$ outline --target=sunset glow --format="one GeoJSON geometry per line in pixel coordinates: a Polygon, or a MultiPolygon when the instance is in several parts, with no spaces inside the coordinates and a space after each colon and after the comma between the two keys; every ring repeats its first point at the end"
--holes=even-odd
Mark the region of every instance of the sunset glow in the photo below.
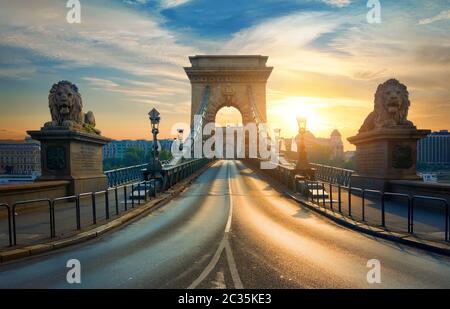
{"type": "Polygon", "coordinates": [[[215,1],[201,4],[194,0],[160,6],[148,1],[91,1],[84,3],[83,22],[78,26],[67,24],[64,18],[67,9],[57,1],[45,0],[28,3],[6,1],[9,8],[1,11],[0,61],[0,139],[23,139],[28,129],[37,129],[48,120],[47,95],[52,83],[62,79],[70,79],[80,88],[85,108],[95,111],[97,124],[105,136],[117,139],[150,139],[149,123],[145,116],[153,106],[163,114],[160,129],[162,137],[176,137],[170,132],[174,122],[190,123],[190,84],[183,67],[189,65],[188,56],[198,54],[240,54],[269,56],[267,65],[275,67],[267,83],[267,114],[270,127],[280,127],[282,136],[288,137],[297,133],[295,116],[299,111],[308,115],[308,128],[317,136],[326,137],[336,128],[342,133],[345,149],[354,149],[345,139],[356,133],[367,115],[373,108],[373,94],[380,83],[390,78],[396,78],[408,86],[411,103],[409,118],[419,127],[435,130],[446,128],[450,115],[448,82],[450,69],[448,36],[449,22],[444,10],[449,9],[438,0],[427,6],[422,1],[412,1],[408,6],[398,2],[383,2],[383,19],[381,24],[369,24],[366,20],[367,9],[363,2],[299,1],[288,7],[271,3],[267,6],[249,2],[234,8],[226,7],[230,19],[226,22],[213,14],[205,14],[201,23],[188,17],[198,10],[214,9],[215,1]]]}

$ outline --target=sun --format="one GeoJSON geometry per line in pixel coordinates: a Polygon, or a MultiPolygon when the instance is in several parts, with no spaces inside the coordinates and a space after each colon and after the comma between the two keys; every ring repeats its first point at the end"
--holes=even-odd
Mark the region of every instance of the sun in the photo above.
{"type": "Polygon", "coordinates": [[[268,111],[269,122],[272,127],[277,127],[281,129],[281,135],[287,137],[295,135],[298,133],[297,117],[303,117],[307,119],[307,130],[314,132],[322,131],[324,128],[324,123],[317,111],[318,107],[317,100],[301,97],[288,97],[269,104],[268,111]]]}

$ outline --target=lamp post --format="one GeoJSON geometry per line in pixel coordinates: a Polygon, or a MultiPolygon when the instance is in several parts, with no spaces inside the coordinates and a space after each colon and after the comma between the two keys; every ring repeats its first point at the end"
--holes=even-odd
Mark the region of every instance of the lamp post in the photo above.
{"type": "Polygon", "coordinates": [[[154,107],[149,113],[149,118],[151,123],[152,129],[153,140],[152,151],[152,158],[149,163],[149,172],[153,177],[160,176],[162,170],[162,166],[160,161],[159,158],[159,153],[157,136],[159,132],[160,114],[154,107]]]}
{"type": "Polygon", "coordinates": [[[310,175],[310,167],[308,162],[306,148],[304,140],[304,135],[306,131],[307,119],[308,118],[302,117],[297,117],[297,121],[299,129],[298,134],[296,139],[297,143],[298,161],[297,159],[296,169],[299,173],[304,174],[304,176],[310,175]]]}

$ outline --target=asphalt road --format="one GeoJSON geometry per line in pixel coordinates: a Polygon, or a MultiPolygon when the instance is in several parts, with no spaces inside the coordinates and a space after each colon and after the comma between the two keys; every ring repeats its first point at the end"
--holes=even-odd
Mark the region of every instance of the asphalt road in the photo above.
{"type": "Polygon", "coordinates": [[[0,288],[239,288],[450,288],[450,259],[445,257],[364,235],[342,227],[300,206],[277,191],[257,174],[238,161],[219,161],[205,172],[186,190],[164,207],[121,229],[89,242],[44,255],[0,266],[0,288]],[[77,258],[81,264],[81,284],[69,284],[66,280],[66,261],[77,258]],[[381,283],[368,284],[367,279],[367,261],[377,259],[381,266],[381,283]]]}

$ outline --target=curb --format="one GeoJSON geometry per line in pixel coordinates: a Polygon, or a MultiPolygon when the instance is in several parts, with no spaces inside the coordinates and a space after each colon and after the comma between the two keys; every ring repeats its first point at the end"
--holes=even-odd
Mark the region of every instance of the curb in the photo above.
{"type": "Polygon", "coordinates": [[[0,252],[0,264],[7,262],[40,254],[77,244],[93,239],[113,230],[124,226],[132,220],[137,218],[142,215],[147,214],[161,207],[179,194],[195,179],[199,176],[209,167],[215,162],[212,161],[190,176],[180,182],[165,192],[161,192],[157,198],[154,198],[141,206],[124,213],[119,217],[104,224],[68,237],[43,243],[31,245],[23,247],[0,252]]]}
{"type": "Polygon", "coordinates": [[[294,200],[298,203],[331,220],[340,225],[351,229],[360,232],[383,239],[398,243],[404,244],[416,248],[448,256],[450,256],[450,244],[441,243],[420,239],[411,235],[406,233],[394,232],[375,226],[371,226],[344,216],[344,215],[335,212],[330,209],[323,208],[308,201],[287,189],[284,184],[280,183],[279,181],[256,170],[250,165],[251,168],[263,177],[277,183],[277,187],[288,197],[294,200]]]}

